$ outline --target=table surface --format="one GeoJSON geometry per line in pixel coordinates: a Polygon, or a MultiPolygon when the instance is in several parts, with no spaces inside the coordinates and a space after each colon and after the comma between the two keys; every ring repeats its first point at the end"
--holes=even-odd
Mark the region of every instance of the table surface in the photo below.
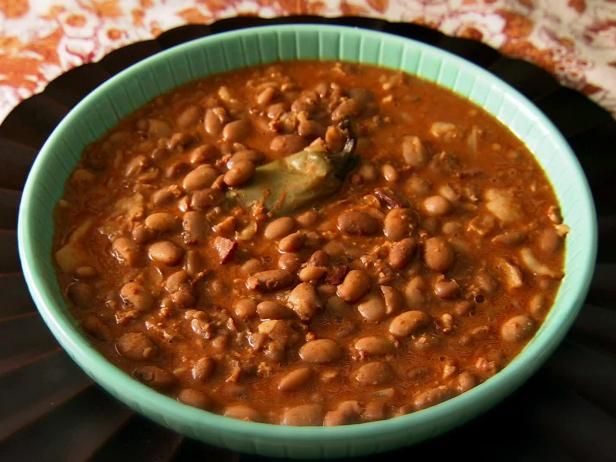
{"type": "Polygon", "coordinates": [[[451,36],[465,37],[481,41],[509,56],[523,58],[551,72],[565,85],[583,92],[616,116],[616,1],[610,0],[244,0],[0,0],[0,121],[23,99],[43,90],[49,81],[73,67],[96,61],[111,51],[131,43],[156,37],[163,31],[185,24],[209,24],[220,19],[248,15],[268,18],[292,15],[316,15],[327,17],[350,15],[383,19],[394,22],[409,22],[431,27],[451,36]]]}
{"type": "MultiPolygon", "coordinates": [[[[0,460],[107,461],[187,461],[191,460],[256,461],[264,458],[242,455],[193,441],[137,415],[96,386],[59,347],[38,315],[24,284],[16,251],[16,218],[21,189],[33,159],[55,125],[88,91],[132,63],[184,41],[225,30],[274,22],[294,22],[298,17],[266,21],[253,18],[235,18],[209,25],[186,26],[161,34],[156,40],[137,43],[113,52],[97,63],[76,68],[53,81],[43,92],[22,102],[0,126],[0,265],[0,460]]],[[[613,193],[616,170],[616,122],[610,114],[581,94],[560,85],[549,73],[522,61],[510,59],[475,41],[452,38],[420,26],[369,19],[346,19],[298,18],[365,27],[411,37],[461,55],[503,78],[533,100],[552,120],[572,145],[589,179],[599,215],[599,257],[590,292],[573,329],[551,359],[523,387],[491,411],[456,430],[428,442],[384,455],[389,458],[443,459],[471,453],[474,460],[525,461],[616,461],[616,278],[616,199],[613,193]]],[[[382,460],[377,456],[361,460],[382,460]]]]}

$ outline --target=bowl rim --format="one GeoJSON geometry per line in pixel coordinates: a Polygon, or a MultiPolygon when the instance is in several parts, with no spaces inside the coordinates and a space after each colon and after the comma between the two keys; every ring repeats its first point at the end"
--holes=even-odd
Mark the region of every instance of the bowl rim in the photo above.
{"type": "Polygon", "coordinates": [[[589,185],[578,160],[561,134],[540,110],[522,94],[501,79],[472,63],[449,52],[419,41],[388,33],[346,26],[304,23],[300,24],[258,26],[215,34],[189,41],[165,50],[136,63],[112,77],[84,97],[64,118],[48,138],[36,158],[23,190],[18,219],[18,245],[23,271],[30,293],[44,320],[65,351],[98,383],[130,406],[135,406],[119,395],[128,395],[138,402],[140,411],[202,429],[213,428],[237,437],[248,436],[256,441],[288,443],[335,442],[350,444],[358,439],[374,438],[376,434],[394,434],[407,433],[417,427],[439,427],[443,420],[455,418],[461,422],[480,414],[520,386],[550,355],[565,335],[580,309],[592,278],[597,250],[596,214],[589,185]],[[48,158],[66,129],[87,110],[88,103],[119,82],[139,74],[154,64],[197,47],[214,46],[222,42],[275,30],[298,30],[329,31],[384,37],[402,42],[412,42],[413,46],[441,57],[478,75],[519,102],[550,134],[562,153],[568,157],[576,177],[585,192],[584,196],[577,198],[585,209],[584,235],[587,252],[576,258],[576,266],[581,266],[584,270],[572,294],[558,304],[558,313],[545,320],[541,329],[508,365],[492,377],[470,390],[444,402],[420,411],[381,421],[334,427],[297,427],[242,421],[187,406],[142,384],[112,364],[88,342],[87,337],[78,330],[66,306],[55,306],[50,293],[42,282],[46,272],[40,260],[48,256],[36,255],[29,245],[39,232],[31,210],[39,178],[44,176],[48,158]]]}

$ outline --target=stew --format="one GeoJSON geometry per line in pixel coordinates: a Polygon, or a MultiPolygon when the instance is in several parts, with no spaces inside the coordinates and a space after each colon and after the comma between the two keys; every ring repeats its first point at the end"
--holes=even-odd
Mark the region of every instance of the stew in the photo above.
{"type": "Polygon", "coordinates": [[[562,277],[566,231],[552,187],[530,152],[509,130],[477,106],[440,87],[406,74],[366,65],[298,61],[243,69],[190,83],[151,101],[86,148],[57,206],[54,253],[59,281],[74,315],[95,345],[110,361],[144,383],[184,403],[235,418],[288,425],[339,425],[385,419],[429,407],[466,391],[497,373],[520,351],[537,330],[553,302],[562,277]]]}

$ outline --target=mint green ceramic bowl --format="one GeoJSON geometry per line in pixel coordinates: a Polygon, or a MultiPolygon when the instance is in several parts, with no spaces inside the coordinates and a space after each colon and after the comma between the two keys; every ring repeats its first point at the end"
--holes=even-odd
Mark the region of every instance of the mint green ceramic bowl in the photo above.
{"type": "Polygon", "coordinates": [[[247,29],[208,37],[178,46],[138,63],[101,85],[74,108],[52,133],[36,159],[24,189],[19,216],[18,236],[20,256],[28,286],[41,314],[58,341],[87,374],[112,394],[137,411],[164,425],[196,439],[238,451],[275,456],[306,457],[335,457],[365,454],[412,444],[444,432],[487,410],[523,383],[550,355],[570,327],[584,299],[593,271],[596,252],[596,216],[588,184],[574,155],[558,131],[534,105],[505,83],[469,62],[427,45],[391,35],[346,27],[311,25],[291,25],[247,29]],[[493,114],[527,144],[549,176],[561,204],[565,222],[572,228],[567,240],[566,273],[555,304],[541,328],[518,357],[497,375],[463,395],[422,411],[385,421],[338,427],[298,428],[238,421],[185,406],[137,382],[110,363],[90,345],[69,313],[58,286],[51,258],[53,225],[52,211],[62,193],[65,181],[78,160],[85,145],[97,139],[124,117],[154,97],[183,83],[215,73],[267,62],[295,59],[329,59],[368,63],[406,71],[453,90],[493,114]]]}

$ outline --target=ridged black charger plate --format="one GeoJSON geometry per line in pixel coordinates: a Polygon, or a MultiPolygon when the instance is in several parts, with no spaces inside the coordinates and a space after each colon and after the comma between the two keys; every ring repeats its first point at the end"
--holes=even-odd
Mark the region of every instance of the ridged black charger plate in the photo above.
{"type": "Polygon", "coordinates": [[[420,445],[369,458],[374,460],[573,461],[616,461],[616,122],[608,113],[582,95],[559,85],[551,75],[528,63],[503,57],[496,51],[474,41],[451,38],[419,26],[361,18],[290,17],[271,20],[239,18],[220,21],[209,26],[185,26],[164,33],[155,40],[137,43],[114,51],[100,61],[71,70],[50,83],[43,93],[22,102],[0,126],[0,461],[119,461],[264,460],[195,442],[139,416],[95,385],[62,351],[42,321],[26,289],[17,254],[16,229],[19,200],[27,173],[42,144],[63,116],[92,89],[127,66],[170,46],[213,33],[255,25],[301,22],[345,24],[389,32],[429,43],[473,61],[513,85],[537,104],[564,134],[577,155],[590,181],[599,214],[599,257],[592,286],[579,318],[561,346],[541,370],[518,391],[488,413],[454,431],[420,445]]]}

